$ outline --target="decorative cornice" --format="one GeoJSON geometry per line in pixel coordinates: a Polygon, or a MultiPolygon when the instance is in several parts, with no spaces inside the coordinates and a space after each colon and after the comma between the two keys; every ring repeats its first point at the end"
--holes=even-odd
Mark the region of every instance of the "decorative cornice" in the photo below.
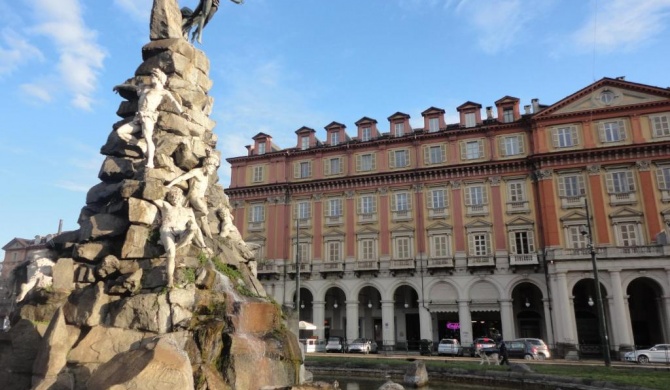
{"type": "Polygon", "coordinates": [[[491,176],[489,179],[489,181],[491,186],[500,186],[501,182],[501,176],[491,176]]]}
{"type": "Polygon", "coordinates": [[[648,160],[640,160],[636,161],[636,166],[639,171],[649,171],[651,166],[651,162],[648,160]]]}
{"type": "Polygon", "coordinates": [[[551,180],[553,177],[553,173],[554,173],[552,169],[539,169],[534,172],[535,176],[538,181],[545,180],[551,180]]]}

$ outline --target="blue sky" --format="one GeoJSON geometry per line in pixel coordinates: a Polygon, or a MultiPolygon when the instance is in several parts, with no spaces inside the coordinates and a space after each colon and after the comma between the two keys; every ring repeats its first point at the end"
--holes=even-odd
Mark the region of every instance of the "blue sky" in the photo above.
{"type": "MultiPolygon", "coordinates": [[[[354,122],[364,116],[375,118],[385,130],[387,116],[399,111],[409,114],[414,127],[422,127],[421,112],[432,105],[446,110],[448,123],[457,123],[456,107],[469,100],[489,107],[506,94],[520,98],[522,106],[539,97],[541,104],[551,104],[601,78],[626,76],[626,80],[663,87],[670,87],[670,0],[611,0],[607,1],[517,0],[247,0],[242,6],[222,0],[219,11],[204,32],[203,49],[211,60],[215,104],[213,114],[223,158],[244,155],[253,134],[268,132],[282,148],[296,145],[295,130],[303,126],[315,128],[320,139],[325,139],[324,126],[335,120],[347,125],[350,136],[356,132],[354,122]]],[[[2,184],[0,210],[0,247],[15,237],[29,238],[55,232],[61,218],[67,231],[74,229],[88,189],[99,182],[97,175],[104,157],[98,153],[111,130],[121,98],[112,92],[113,86],[127,80],[141,62],[141,47],[148,42],[148,21],[152,0],[0,0],[0,105],[3,111],[0,126],[0,177],[2,184]]],[[[224,187],[229,186],[229,168],[226,163],[218,170],[224,187]]],[[[197,0],[179,0],[181,6],[195,7],[197,0]]]]}

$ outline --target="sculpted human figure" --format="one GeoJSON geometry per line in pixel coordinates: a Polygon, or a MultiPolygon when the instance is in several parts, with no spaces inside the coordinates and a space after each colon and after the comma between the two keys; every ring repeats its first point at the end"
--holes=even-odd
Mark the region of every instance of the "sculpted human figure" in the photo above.
{"type": "Polygon", "coordinates": [[[160,69],[156,68],[152,70],[150,82],[148,85],[143,83],[138,86],[131,84],[122,84],[114,87],[113,91],[117,92],[121,89],[134,89],[137,93],[139,97],[138,106],[138,110],[133,121],[125,124],[117,129],[117,133],[119,137],[129,143],[133,142],[133,134],[141,132],[147,144],[146,153],[147,161],[146,168],[154,168],[154,161],[155,145],[153,139],[153,132],[155,124],[158,119],[158,113],[157,109],[164,98],[169,99],[175,106],[180,114],[188,118],[188,116],[179,102],[173,96],[170,92],[164,89],[167,77],[160,69]]]}
{"type": "Polygon", "coordinates": [[[217,166],[217,160],[213,157],[205,157],[202,168],[195,168],[179,176],[166,185],[167,189],[180,182],[188,180],[188,199],[193,209],[197,212],[200,223],[200,227],[207,237],[212,237],[208,220],[208,209],[205,196],[209,182],[209,177],[216,172],[217,166]]]}
{"type": "MultiPolygon", "coordinates": [[[[188,40],[188,36],[191,29],[196,25],[196,31],[193,32],[191,39],[192,43],[196,39],[198,43],[202,43],[202,31],[217,11],[219,6],[220,0],[200,0],[198,6],[192,11],[186,7],[182,8],[181,11],[183,19],[182,26],[182,31],[184,35],[184,38],[188,40]]],[[[230,0],[237,4],[241,4],[245,0],[230,0]]]]}
{"type": "Polygon", "coordinates": [[[189,244],[194,240],[197,245],[211,255],[211,251],[206,247],[201,231],[196,222],[195,216],[192,209],[183,206],[183,196],[180,188],[171,188],[166,196],[166,200],[157,200],[153,201],[160,209],[162,221],[160,228],[160,236],[161,242],[166,251],[167,261],[167,269],[168,287],[173,287],[173,281],[175,266],[175,258],[177,250],[189,244]]]}
{"type": "Polygon", "coordinates": [[[27,282],[21,284],[19,292],[16,299],[16,302],[21,302],[26,297],[28,293],[36,287],[39,288],[45,288],[52,285],[53,278],[52,277],[52,269],[55,263],[50,258],[37,255],[31,260],[27,266],[27,282]]]}

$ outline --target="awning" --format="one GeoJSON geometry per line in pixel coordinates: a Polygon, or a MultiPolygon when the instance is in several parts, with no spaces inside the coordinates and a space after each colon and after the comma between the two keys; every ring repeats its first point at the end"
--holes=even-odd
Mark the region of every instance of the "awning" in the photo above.
{"type": "Polygon", "coordinates": [[[299,321],[299,329],[302,330],[316,330],[317,328],[317,326],[311,323],[304,321],[299,321]]]}

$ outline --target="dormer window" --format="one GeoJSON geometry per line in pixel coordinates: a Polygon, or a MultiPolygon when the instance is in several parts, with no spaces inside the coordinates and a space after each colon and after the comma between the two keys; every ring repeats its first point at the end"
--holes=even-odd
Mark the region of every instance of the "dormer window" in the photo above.
{"type": "Polygon", "coordinates": [[[302,136],[301,139],[301,148],[302,150],[306,150],[309,148],[310,144],[310,137],[308,136],[302,136]]]}
{"type": "Polygon", "coordinates": [[[401,123],[395,123],[394,126],[394,134],[396,137],[400,137],[404,135],[404,123],[400,122],[401,123]]]}
{"type": "Polygon", "coordinates": [[[261,155],[266,153],[266,146],[265,142],[260,142],[258,145],[258,154],[261,155]]]}
{"type": "Polygon", "coordinates": [[[469,112],[471,113],[465,113],[465,127],[468,128],[475,127],[476,125],[476,117],[474,112],[469,112]]]}
{"type": "Polygon", "coordinates": [[[339,143],[339,133],[335,132],[334,132],[330,134],[330,145],[333,146],[338,145],[339,143]]]}
{"type": "Polygon", "coordinates": [[[430,118],[428,122],[429,122],[429,132],[435,132],[439,131],[439,118],[435,117],[437,118],[430,118]]]}
{"type": "Polygon", "coordinates": [[[372,133],[371,128],[367,127],[361,129],[361,141],[367,141],[371,140],[372,136],[372,133]]]}

